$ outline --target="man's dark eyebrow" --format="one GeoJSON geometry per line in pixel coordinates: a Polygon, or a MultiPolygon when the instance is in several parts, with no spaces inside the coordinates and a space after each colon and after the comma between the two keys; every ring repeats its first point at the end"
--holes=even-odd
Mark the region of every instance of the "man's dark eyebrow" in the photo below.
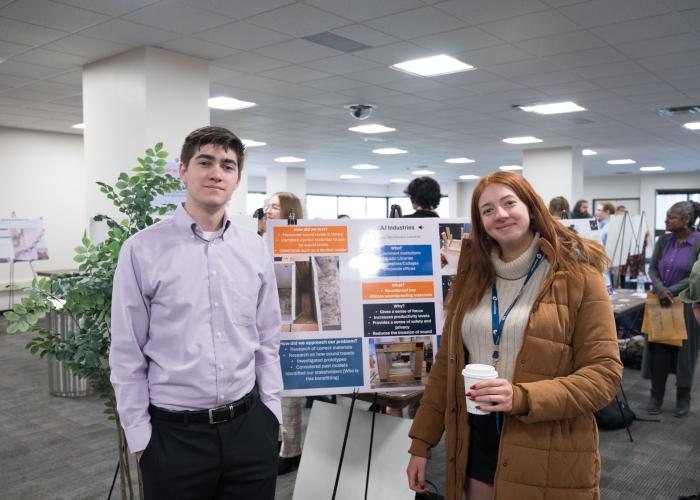
{"type": "MultiPolygon", "coordinates": [[[[201,159],[205,159],[210,161],[214,161],[216,159],[214,156],[203,153],[200,153],[195,156],[195,160],[201,159]]],[[[227,164],[232,164],[237,165],[237,163],[236,159],[230,158],[232,159],[226,158],[221,162],[227,164]]]]}

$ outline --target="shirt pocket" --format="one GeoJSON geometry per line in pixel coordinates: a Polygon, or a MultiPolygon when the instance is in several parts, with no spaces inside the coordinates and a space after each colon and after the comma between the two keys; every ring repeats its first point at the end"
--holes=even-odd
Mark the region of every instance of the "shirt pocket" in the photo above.
{"type": "Polygon", "coordinates": [[[242,281],[229,281],[227,285],[230,303],[231,319],[233,323],[240,325],[249,326],[255,324],[257,313],[258,286],[254,283],[242,281]]]}

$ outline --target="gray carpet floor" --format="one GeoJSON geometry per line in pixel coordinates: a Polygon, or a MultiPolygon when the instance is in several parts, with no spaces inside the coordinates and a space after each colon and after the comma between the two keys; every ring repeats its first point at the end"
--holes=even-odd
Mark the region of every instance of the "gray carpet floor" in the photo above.
{"type": "MultiPolygon", "coordinates": [[[[56,398],[48,393],[47,361],[28,354],[24,349],[27,339],[25,335],[5,335],[5,322],[0,318],[0,498],[6,500],[63,499],[68,500],[91,499],[106,499],[116,464],[116,432],[113,423],[104,419],[102,402],[95,396],[76,399],[56,398]]],[[[636,422],[630,427],[635,441],[630,443],[625,430],[602,432],[600,442],[602,457],[602,499],[671,499],[700,492],[700,370],[696,375],[691,413],[684,420],[671,416],[675,398],[674,379],[670,377],[664,411],[658,418],[661,422],[636,422]]],[[[647,417],[643,409],[648,397],[648,381],[642,380],[638,370],[625,369],[624,388],[632,407],[642,419],[647,417]]],[[[442,489],[444,450],[439,444],[429,465],[428,477],[442,489]]],[[[291,500],[294,488],[295,472],[278,478],[276,500],[291,500]]],[[[338,398],[339,404],[349,405],[349,398],[338,398]]],[[[309,410],[304,410],[304,426],[307,421],[309,410]]],[[[358,407],[367,408],[366,404],[359,402],[358,407]]]]}

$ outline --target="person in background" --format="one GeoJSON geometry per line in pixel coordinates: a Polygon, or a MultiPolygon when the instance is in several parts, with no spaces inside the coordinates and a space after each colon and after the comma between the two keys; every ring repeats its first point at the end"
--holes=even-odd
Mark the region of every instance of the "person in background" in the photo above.
{"type": "Polygon", "coordinates": [[[598,223],[599,230],[601,231],[601,240],[604,247],[607,241],[607,226],[610,221],[610,217],[615,213],[615,208],[613,204],[609,202],[601,202],[596,205],[595,213],[595,217],[598,223]]]}
{"type": "Polygon", "coordinates": [[[622,375],[613,313],[601,274],[609,261],[600,244],[579,237],[551,217],[544,202],[522,176],[508,172],[498,172],[482,178],[474,189],[471,206],[472,233],[469,239],[463,239],[458,271],[448,302],[441,345],[409,435],[412,439],[407,475],[410,489],[424,494],[426,462],[445,431],[445,499],[504,500],[524,498],[599,498],[600,458],[594,413],[613,399],[622,375]],[[465,387],[461,371],[466,363],[495,364],[499,378],[465,387]],[[473,401],[494,406],[480,406],[488,415],[466,414],[465,395],[473,401]]]}
{"type": "Polygon", "coordinates": [[[136,454],[146,500],[251,498],[274,500],[282,381],[279,354],[281,319],[273,263],[262,239],[236,227],[227,217],[225,207],[239,184],[244,164],[244,147],[241,140],[229,130],[219,127],[203,127],[187,135],[180,156],[179,175],[186,189],[186,202],[177,206],[174,216],[140,231],[125,242],[120,253],[113,284],[110,365],[119,416],[131,452],[136,454]]]}
{"type": "Polygon", "coordinates": [[[588,211],[589,208],[588,201],[584,199],[581,199],[576,202],[571,217],[573,219],[589,219],[593,217],[588,211]]]}
{"type": "MultiPolygon", "coordinates": [[[[649,273],[653,286],[652,290],[657,296],[662,307],[671,307],[674,297],[689,287],[690,272],[700,253],[700,238],[694,227],[695,221],[700,215],[700,203],[686,201],[676,203],[668,209],[665,222],[667,232],[657,240],[651,259],[649,273]]],[[[646,412],[653,415],[661,413],[665,391],[667,377],[669,373],[676,373],[676,404],[674,416],[684,418],[690,411],[690,394],[698,353],[698,339],[700,328],[695,320],[692,304],[686,303],[684,307],[684,315],[687,337],[681,347],[645,342],[642,366],[642,377],[651,379],[651,394],[646,412]]]]}
{"type": "Polygon", "coordinates": [[[700,324],[700,257],[694,264],[689,277],[689,287],[681,292],[679,295],[680,300],[687,304],[691,304],[696,323],[700,324]]]}
{"type": "Polygon", "coordinates": [[[555,220],[569,219],[570,207],[568,200],[562,196],[558,196],[551,199],[549,203],[549,212],[555,220]]]}
{"type": "Polygon", "coordinates": [[[266,230],[266,217],[264,209],[262,207],[255,210],[253,216],[257,221],[257,233],[259,236],[263,236],[266,230]]]}
{"type": "Polygon", "coordinates": [[[403,193],[409,196],[412,206],[415,211],[413,214],[405,215],[402,218],[412,218],[439,217],[435,210],[439,205],[441,197],[440,185],[434,178],[427,177],[419,177],[410,182],[403,193]]]}
{"type": "Polygon", "coordinates": [[[618,205],[615,212],[618,215],[623,215],[628,212],[628,211],[625,205],[618,205]]]}
{"type": "Polygon", "coordinates": [[[391,206],[389,216],[389,218],[402,218],[402,210],[400,205],[396,204],[392,205],[391,206]]]}
{"type": "MultiPolygon", "coordinates": [[[[283,475],[298,469],[302,451],[302,398],[296,397],[282,397],[282,406],[281,446],[278,467],[278,475],[283,475]]],[[[289,220],[291,213],[296,221],[305,217],[300,199],[291,192],[276,192],[269,197],[266,207],[266,215],[268,220],[275,219],[289,220]]]]}
{"type": "Polygon", "coordinates": [[[337,219],[350,219],[350,216],[346,214],[339,214],[337,217],[337,219]]]}

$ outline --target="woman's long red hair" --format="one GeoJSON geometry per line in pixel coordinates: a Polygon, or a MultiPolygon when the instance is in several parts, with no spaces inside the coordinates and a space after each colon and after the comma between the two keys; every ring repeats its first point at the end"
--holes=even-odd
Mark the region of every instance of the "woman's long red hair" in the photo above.
{"type": "Polygon", "coordinates": [[[491,252],[498,244],[487,234],[483,225],[479,208],[479,200],[484,190],[492,184],[501,184],[512,190],[527,207],[530,215],[532,229],[552,245],[555,253],[550,263],[554,271],[560,270],[576,272],[582,263],[588,263],[602,271],[608,266],[608,257],[601,245],[593,241],[581,238],[572,231],[552,218],[545,203],[525,178],[511,172],[496,172],[481,179],[474,189],[471,202],[471,229],[469,251],[461,253],[458,274],[453,285],[452,295],[447,306],[451,311],[460,306],[465,312],[474,309],[495,280],[496,274],[491,259],[491,252]]]}

